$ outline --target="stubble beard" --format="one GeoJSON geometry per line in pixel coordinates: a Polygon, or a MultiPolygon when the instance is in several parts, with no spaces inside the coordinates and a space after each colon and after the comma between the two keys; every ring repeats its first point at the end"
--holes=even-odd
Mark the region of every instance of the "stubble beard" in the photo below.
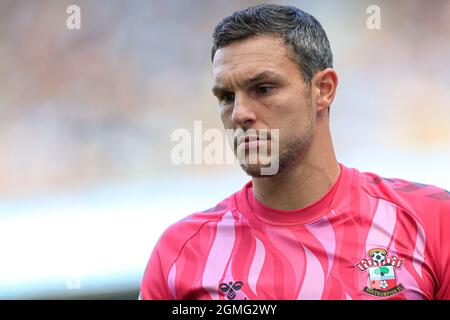
{"type": "Polygon", "coordinates": [[[303,132],[297,135],[297,137],[286,143],[286,145],[282,146],[280,141],[278,163],[278,170],[275,174],[267,175],[262,174],[262,168],[271,165],[262,165],[259,160],[256,164],[251,164],[247,161],[240,163],[241,168],[250,176],[256,178],[268,178],[279,175],[287,170],[294,164],[300,161],[306,154],[312,142],[314,133],[314,122],[312,107],[309,96],[307,99],[307,114],[306,125],[303,132]]]}

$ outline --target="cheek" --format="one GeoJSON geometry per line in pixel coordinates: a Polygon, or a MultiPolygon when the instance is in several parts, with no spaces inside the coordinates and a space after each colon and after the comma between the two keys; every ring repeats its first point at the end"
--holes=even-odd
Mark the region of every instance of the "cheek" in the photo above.
{"type": "Polygon", "coordinates": [[[307,102],[305,98],[300,95],[296,94],[297,95],[289,95],[279,98],[277,102],[272,105],[274,106],[272,109],[275,117],[281,117],[286,118],[290,120],[295,120],[303,122],[307,115],[309,111],[309,107],[307,102]]]}
{"type": "Polygon", "coordinates": [[[229,108],[228,108],[221,106],[219,108],[219,113],[220,117],[222,120],[223,121],[228,118],[230,117],[230,115],[229,108]]]}
{"type": "Polygon", "coordinates": [[[223,124],[225,128],[233,128],[234,126],[232,121],[231,118],[232,113],[231,112],[231,108],[224,107],[220,107],[219,111],[219,115],[223,124]]]}

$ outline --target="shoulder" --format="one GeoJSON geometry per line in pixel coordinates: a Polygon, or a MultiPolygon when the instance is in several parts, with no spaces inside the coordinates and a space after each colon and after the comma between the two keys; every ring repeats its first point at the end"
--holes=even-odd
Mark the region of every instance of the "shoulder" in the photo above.
{"type": "Polygon", "coordinates": [[[210,224],[214,224],[223,219],[224,215],[235,209],[234,195],[232,195],[211,208],[191,214],[169,226],[162,234],[157,244],[158,249],[163,252],[180,252],[184,246],[188,241],[202,233],[207,233],[211,232],[208,227],[210,224]]]}
{"type": "Polygon", "coordinates": [[[368,172],[359,172],[360,187],[370,196],[388,201],[402,208],[406,211],[416,214],[420,216],[433,214],[446,214],[450,215],[450,192],[446,190],[433,185],[414,182],[399,178],[386,178],[374,173],[368,172]]]}

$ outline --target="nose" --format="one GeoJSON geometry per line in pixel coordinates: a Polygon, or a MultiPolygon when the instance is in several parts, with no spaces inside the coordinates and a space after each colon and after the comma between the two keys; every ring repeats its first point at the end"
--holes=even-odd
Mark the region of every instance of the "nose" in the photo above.
{"type": "Polygon", "coordinates": [[[254,111],[254,103],[251,98],[247,97],[243,94],[236,93],[234,103],[233,111],[231,117],[232,122],[238,126],[244,128],[250,128],[252,124],[256,121],[256,115],[254,111]]]}

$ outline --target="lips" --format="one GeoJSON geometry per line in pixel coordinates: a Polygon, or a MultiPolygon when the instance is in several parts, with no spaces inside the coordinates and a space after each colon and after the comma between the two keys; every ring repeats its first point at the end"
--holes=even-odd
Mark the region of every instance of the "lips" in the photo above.
{"type": "Polygon", "coordinates": [[[256,141],[254,140],[259,140],[261,139],[257,136],[245,136],[244,139],[245,142],[256,141]]]}
{"type": "Polygon", "coordinates": [[[265,141],[270,140],[265,137],[261,137],[254,135],[250,135],[248,136],[241,136],[238,140],[238,145],[245,142],[246,143],[248,143],[252,141],[265,141]]]}

